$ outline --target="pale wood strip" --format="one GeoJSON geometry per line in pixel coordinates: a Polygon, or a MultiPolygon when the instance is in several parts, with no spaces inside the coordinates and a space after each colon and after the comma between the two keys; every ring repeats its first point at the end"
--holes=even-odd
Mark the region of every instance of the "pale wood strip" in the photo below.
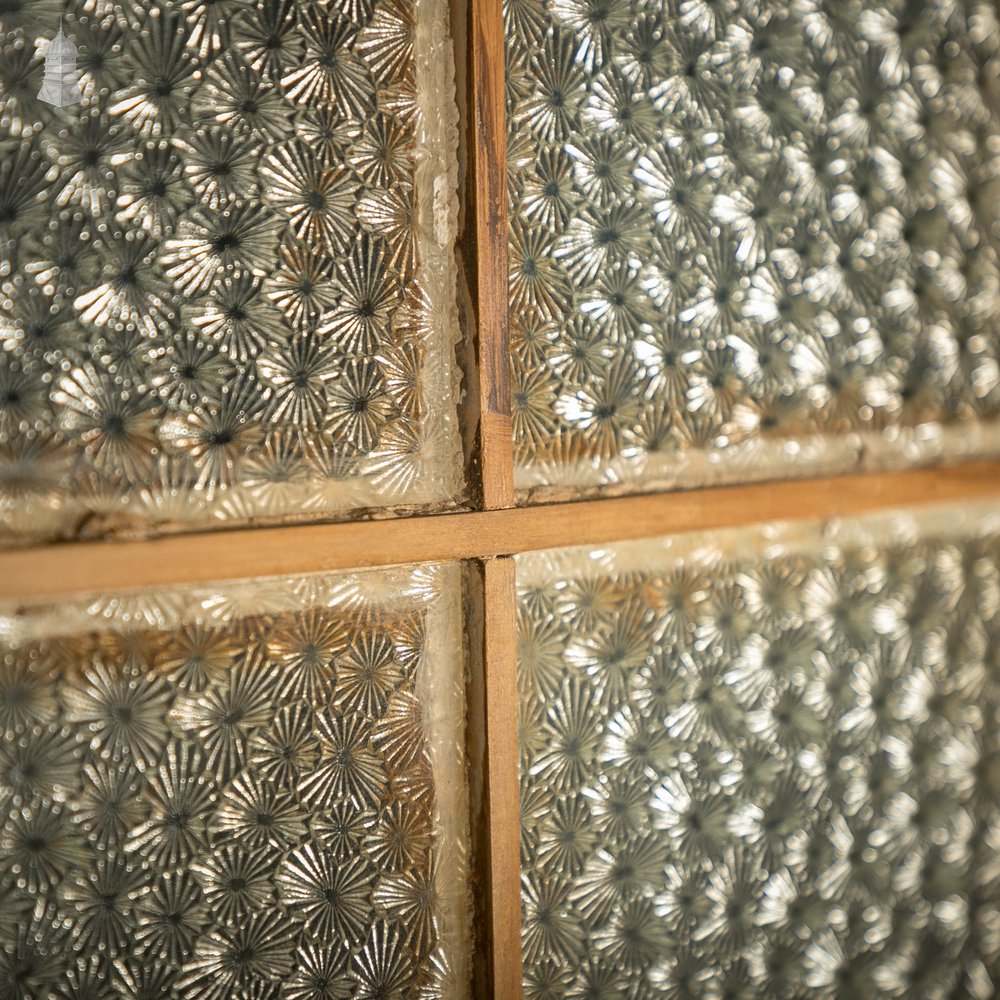
{"type": "Polygon", "coordinates": [[[516,669],[516,607],[515,566],[513,558],[504,557],[474,564],[471,599],[470,642],[478,648],[472,649],[469,703],[470,799],[473,804],[472,827],[477,944],[474,965],[475,996],[480,1000],[517,1000],[523,995],[520,930],[520,828],[518,735],[516,669]]]}
{"type": "Polygon", "coordinates": [[[504,32],[501,0],[471,0],[470,10],[472,113],[472,160],[475,233],[477,353],[480,423],[479,448],[481,501],[485,510],[514,506],[514,489],[510,387],[510,357],[508,323],[508,252],[504,32]]]}
{"type": "Polygon", "coordinates": [[[1000,462],[982,462],[957,466],[728,487],[477,512],[462,512],[380,520],[237,530],[169,536],[154,540],[65,543],[0,553],[0,601],[26,601],[73,593],[149,587],[405,563],[491,557],[552,547],[596,544],[785,519],[798,520],[830,517],[922,503],[1000,498],[1000,462]]]}

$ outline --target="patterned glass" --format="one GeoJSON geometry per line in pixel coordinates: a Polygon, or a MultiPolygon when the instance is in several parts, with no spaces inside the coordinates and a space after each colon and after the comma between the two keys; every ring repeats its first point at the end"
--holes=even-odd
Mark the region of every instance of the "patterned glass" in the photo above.
{"type": "Polygon", "coordinates": [[[1000,24],[994,2],[967,0],[506,0],[513,397],[518,484],[524,493],[596,487],[649,488],[842,469],[863,463],[918,462],[1000,448],[1000,326],[1000,24]]]}
{"type": "Polygon", "coordinates": [[[568,550],[519,557],[523,958],[526,998],[788,998],[825,1000],[994,998],[1000,988],[1000,521],[994,505],[820,525],[781,526],[658,540],[594,551],[568,550]]]}
{"type": "Polygon", "coordinates": [[[464,774],[464,695],[458,567],[429,566],[101,597],[0,617],[0,991],[4,998],[156,998],[160,1000],[347,1000],[351,998],[465,998],[468,993],[467,811],[464,774]]]}
{"type": "Polygon", "coordinates": [[[327,514],[380,505],[448,502],[461,491],[453,353],[457,332],[453,243],[457,215],[454,88],[445,0],[199,0],[154,4],[131,0],[13,0],[0,3],[0,528],[19,539],[327,514]],[[62,77],[44,62],[61,20],[76,53],[62,77]],[[78,99],[60,108],[38,97],[55,73],[56,94],[75,89],[78,99]]]}

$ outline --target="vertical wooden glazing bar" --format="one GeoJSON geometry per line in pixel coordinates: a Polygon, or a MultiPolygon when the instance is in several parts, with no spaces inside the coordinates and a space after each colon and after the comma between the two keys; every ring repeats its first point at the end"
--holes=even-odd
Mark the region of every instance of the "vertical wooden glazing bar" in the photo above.
{"type": "Polygon", "coordinates": [[[470,660],[469,711],[470,796],[472,817],[475,887],[474,892],[477,935],[474,964],[475,994],[478,1000],[517,1000],[522,996],[520,924],[520,841],[519,769],[516,672],[516,599],[514,558],[506,557],[470,564],[468,575],[470,660]]]}
{"type": "Polygon", "coordinates": [[[478,458],[482,505],[486,510],[514,506],[514,494],[509,366],[508,297],[508,256],[504,32],[501,0],[471,0],[469,15],[469,76],[471,117],[469,140],[470,196],[474,200],[475,296],[479,421],[478,458]]]}

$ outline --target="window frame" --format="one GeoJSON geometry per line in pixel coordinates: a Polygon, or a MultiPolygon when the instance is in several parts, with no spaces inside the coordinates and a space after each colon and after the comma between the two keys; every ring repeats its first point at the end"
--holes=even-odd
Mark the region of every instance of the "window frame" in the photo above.
{"type": "Polygon", "coordinates": [[[466,393],[462,417],[469,509],[445,512],[380,511],[370,519],[182,532],[154,539],[115,538],[31,546],[0,552],[0,601],[21,606],[68,594],[423,562],[465,561],[469,765],[475,910],[474,996],[515,1000],[522,995],[520,911],[515,553],[531,550],[606,543],[780,520],[826,519],[903,506],[1000,497],[1000,459],[886,472],[855,472],[812,478],[518,506],[514,488],[507,302],[507,189],[503,14],[501,0],[451,0],[451,16],[460,116],[460,308],[467,336],[461,348],[466,393]]]}

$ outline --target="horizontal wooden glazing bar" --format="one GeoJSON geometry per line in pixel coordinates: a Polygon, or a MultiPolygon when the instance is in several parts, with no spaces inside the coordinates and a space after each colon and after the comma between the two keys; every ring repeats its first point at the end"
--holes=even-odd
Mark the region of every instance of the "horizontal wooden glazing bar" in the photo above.
{"type": "Polygon", "coordinates": [[[371,521],[223,531],[132,541],[66,543],[0,552],[0,601],[26,602],[71,593],[159,586],[404,563],[492,557],[559,546],[588,545],[776,520],[826,518],[914,504],[1000,497],[1000,461],[895,472],[736,486],[488,511],[452,513],[371,521]]]}

